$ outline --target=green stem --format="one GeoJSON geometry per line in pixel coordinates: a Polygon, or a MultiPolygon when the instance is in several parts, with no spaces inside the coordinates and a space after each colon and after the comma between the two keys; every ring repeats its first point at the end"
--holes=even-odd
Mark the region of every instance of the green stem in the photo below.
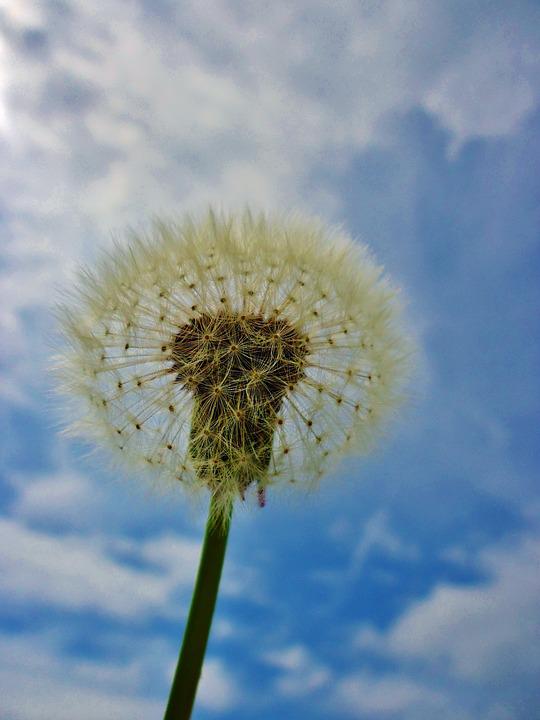
{"type": "Polygon", "coordinates": [[[191,714],[202,667],[216,601],[228,537],[232,508],[232,504],[223,520],[216,515],[219,511],[217,498],[212,495],[198,572],[187,623],[165,714],[163,720],[189,720],[191,714]]]}

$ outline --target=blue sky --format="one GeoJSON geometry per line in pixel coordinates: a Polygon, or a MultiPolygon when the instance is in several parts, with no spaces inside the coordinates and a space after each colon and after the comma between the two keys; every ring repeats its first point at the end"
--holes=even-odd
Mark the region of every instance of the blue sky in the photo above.
{"type": "Polygon", "coordinates": [[[141,227],[152,214],[197,211],[207,205],[303,210],[337,223],[369,245],[408,298],[407,319],[420,347],[409,405],[372,457],[348,461],[311,496],[270,497],[266,508],[239,507],[233,525],[221,593],[194,717],[199,720],[295,718],[381,720],[536,720],[538,712],[540,508],[538,485],[540,250],[540,6],[535,2],[443,1],[244,3],[234,2],[34,2],[7,0],[0,11],[0,273],[1,381],[0,532],[0,718],[8,720],[150,720],[161,717],[194,579],[204,522],[205,504],[159,492],[143,478],[117,477],[83,445],[58,436],[60,413],[47,369],[56,341],[50,307],[81,261],[90,261],[128,223],[141,227]]]}

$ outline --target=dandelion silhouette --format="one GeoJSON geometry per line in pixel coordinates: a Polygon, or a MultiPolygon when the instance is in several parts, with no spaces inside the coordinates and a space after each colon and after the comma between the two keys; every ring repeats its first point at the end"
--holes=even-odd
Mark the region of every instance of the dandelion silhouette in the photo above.
{"type": "Polygon", "coordinates": [[[166,718],[190,717],[214,606],[234,499],[244,499],[250,486],[256,487],[260,506],[264,506],[268,489],[286,482],[312,488],[343,454],[366,452],[390,413],[397,406],[408,365],[409,344],[399,325],[399,307],[395,293],[363,246],[313,220],[293,216],[269,218],[245,212],[239,216],[216,215],[211,210],[199,223],[187,218],[178,223],[155,222],[148,235],[133,233],[127,246],[117,245],[101,262],[95,272],[82,271],[72,299],[60,310],[61,324],[69,344],[59,360],[64,389],[74,402],[78,419],[71,424],[72,432],[107,444],[127,466],[139,465],[188,489],[208,488],[212,499],[198,578],[166,718]]]}

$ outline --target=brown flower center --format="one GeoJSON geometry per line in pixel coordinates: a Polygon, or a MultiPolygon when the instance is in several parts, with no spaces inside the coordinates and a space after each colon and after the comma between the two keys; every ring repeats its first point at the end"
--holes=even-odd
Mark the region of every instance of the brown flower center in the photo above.
{"type": "Polygon", "coordinates": [[[284,396],[303,377],[305,360],[308,350],[308,341],[294,326],[284,319],[236,313],[222,313],[217,315],[203,314],[181,327],[174,338],[172,354],[176,381],[191,391],[196,402],[191,426],[190,451],[200,477],[215,491],[225,477],[236,477],[241,495],[252,481],[260,479],[269,467],[274,432],[284,396]]]}

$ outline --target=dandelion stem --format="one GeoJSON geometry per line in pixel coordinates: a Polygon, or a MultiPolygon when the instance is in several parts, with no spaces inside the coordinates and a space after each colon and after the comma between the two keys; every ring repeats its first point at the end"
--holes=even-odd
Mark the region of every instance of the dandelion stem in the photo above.
{"type": "Polygon", "coordinates": [[[218,500],[214,494],[211,500],[203,545],[196,582],[182,644],[165,714],[163,720],[189,720],[192,710],[202,667],[216,601],[229,532],[232,506],[220,517],[223,512],[222,506],[218,507],[218,500]]]}

